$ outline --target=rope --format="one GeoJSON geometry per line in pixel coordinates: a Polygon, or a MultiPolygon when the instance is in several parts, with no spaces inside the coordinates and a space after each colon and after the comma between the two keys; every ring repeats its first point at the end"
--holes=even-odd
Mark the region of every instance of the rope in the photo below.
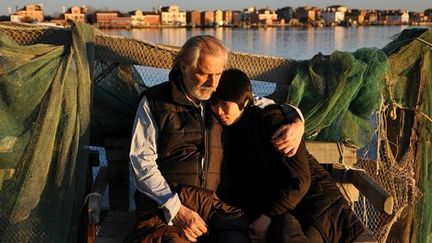
{"type": "Polygon", "coordinates": [[[420,112],[421,115],[431,122],[432,122],[432,118],[424,113],[425,112],[420,112]]]}
{"type": "Polygon", "coordinates": [[[430,46],[431,48],[432,46],[432,44],[420,38],[417,38],[415,39],[425,44],[430,46]]]}

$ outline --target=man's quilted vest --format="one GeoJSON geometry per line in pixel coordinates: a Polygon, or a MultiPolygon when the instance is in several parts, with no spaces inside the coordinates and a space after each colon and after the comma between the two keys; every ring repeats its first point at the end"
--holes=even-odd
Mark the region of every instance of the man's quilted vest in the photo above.
{"type": "Polygon", "coordinates": [[[171,81],[155,86],[146,91],[145,95],[148,99],[153,117],[158,128],[157,151],[158,157],[157,161],[158,167],[164,177],[171,185],[179,183],[201,187],[215,191],[219,183],[222,157],[221,137],[222,127],[211,113],[210,108],[205,111],[204,119],[201,114],[201,108],[196,106],[190,101],[186,97],[182,90],[179,77],[170,77],[171,81]]]}

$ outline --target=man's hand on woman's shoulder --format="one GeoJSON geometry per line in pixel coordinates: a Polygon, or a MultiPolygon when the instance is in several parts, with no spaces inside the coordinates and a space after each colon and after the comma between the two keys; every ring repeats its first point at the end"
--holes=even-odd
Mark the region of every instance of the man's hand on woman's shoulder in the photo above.
{"type": "Polygon", "coordinates": [[[302,139],[304,132],[304,123],[301,119],[297,118],[291,123],[283,125],[276,131],[272,137],[272,143],[276,150],[282,153],[287,157],[291,157],[295,155],[302,139]]]}

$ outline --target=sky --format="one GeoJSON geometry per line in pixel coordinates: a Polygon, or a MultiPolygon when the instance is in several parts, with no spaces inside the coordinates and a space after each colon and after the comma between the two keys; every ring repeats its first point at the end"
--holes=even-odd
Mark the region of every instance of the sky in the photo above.
{"type": "Polygon", "coordinates": [[[26,0],[0,0],[0,15],[8,15],[8,6],[14,11],[16,6],[21,9],[25,4],[43,4],[45,14],[50,15],[57,13],[61,13],[63,5],[68,8],[75,5],[79,6],[83,5],[90,6],[97,9],[112,10],[119,10],[125,12],[139,9],[142,10],[152,10],[153,7],[166,6],[174,4],[179,6],[183,10],[201,10],[231,9],[240,10],[252,6],[259,8],[263,8],[268,7],[275,10],[282,7],[287,6],[296,7],[308,5],[315,6],[322,8],[331,5],[339,4],[344,5],[350,8],[371,9],[405,9],[415,11],[423,11],[432,7],[432,0],[341,0],[312,0],[308,1],[294,0],[254,0],[250,1],[242,0],[209,0],[205,1],[201,0],[134,0],[124,0],[120,1],[108,0],[36,0],[32,1],[26,0]]]}

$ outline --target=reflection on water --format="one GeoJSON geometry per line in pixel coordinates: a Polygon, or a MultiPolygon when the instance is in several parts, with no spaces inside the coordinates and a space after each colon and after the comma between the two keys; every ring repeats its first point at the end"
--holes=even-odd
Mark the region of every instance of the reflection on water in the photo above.
{"type": "Polygon", "coordinates": [[[334,49],[337,50],[341,50],[343,49],[344,37],[345,34],[344,27],[343,27],[338,26],[334,28],[334,49]]]}
{"type": "Polygon", "coordinates": [[[120,36],[124,36],[136,39],[169,45],[180,46],[191,36],[205,34],[215,36],[223,41],[227,47],[234,51],[253,53],[267,55],[278,56],[295,59],[309,59],[314,55],[320,52],[324,54],[329,54],[336,50],[352,52],[362,47],[376,47],[381,48],[386,44],[391,41],[390,37],[400,32],[408,26],[375,26],[351,28],[338,26],[333,28],[311,28],[307,29],[287,28],[251,28],[247,29],[235,28],[215,28],[201,29],[197,28],[193,29],[177,28],[157,28],[122,30],[101,30],[105,33],[120,36]]]}

